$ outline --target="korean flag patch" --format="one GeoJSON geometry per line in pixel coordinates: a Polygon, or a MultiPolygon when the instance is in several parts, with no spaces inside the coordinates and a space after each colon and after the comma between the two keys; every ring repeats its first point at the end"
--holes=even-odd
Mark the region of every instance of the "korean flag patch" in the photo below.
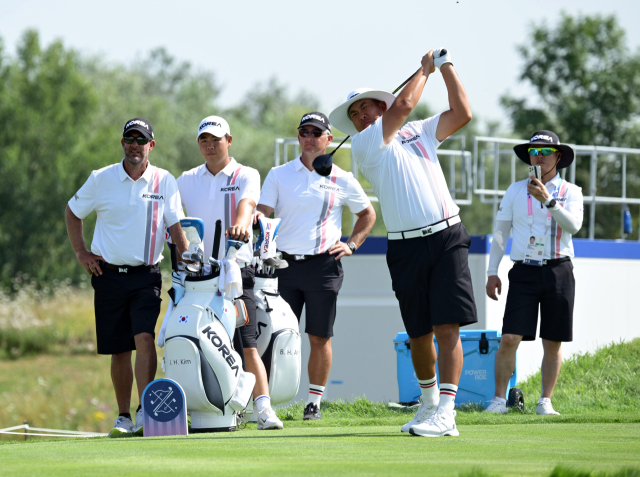
{"type": "Polygon", "coordinates": [[[189,321],[189,315],[179,315],[178,320],[178,324],[187,324],[189,321]]]}

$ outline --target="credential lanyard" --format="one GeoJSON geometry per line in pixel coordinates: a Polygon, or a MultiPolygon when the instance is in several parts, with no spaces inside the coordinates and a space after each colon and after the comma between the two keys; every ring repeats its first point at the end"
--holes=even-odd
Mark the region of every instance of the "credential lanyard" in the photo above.
{"type": "MultiPolygon", "coordinates": [[[[528,211],[528,221],[530,228],[531,235],[533,233],[533,211],[532,200],[531,195],[527,191],[528,211]]],[[[551,224],[551,218],[552,216],[549,210],[547,208],[547,213],[545,231],[545,237],[549,231],[551,224]]],[[[560,190],[562,179],[560,176],[558,184],[552,194],[552,198],[556,199],[560,190]]]]}

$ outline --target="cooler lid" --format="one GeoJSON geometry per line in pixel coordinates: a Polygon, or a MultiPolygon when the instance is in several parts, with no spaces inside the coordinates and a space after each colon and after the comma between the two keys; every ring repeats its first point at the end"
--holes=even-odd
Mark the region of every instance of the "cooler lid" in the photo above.
{"type": "Polygon", "coordinates": [[[398,343],[402,342],[403,343],[409,340],[408,334],[405,332],[399,332],[396,336],[393,341],[394,343],[398,343]]]}
{"type": "Polygon", "coordinates": [[[462,341],[479,341],[484,333],[487,340],[499,340],[501,337],[501,332],[497,330],[475,330],[460,330],[460,336],[462,341]]]}

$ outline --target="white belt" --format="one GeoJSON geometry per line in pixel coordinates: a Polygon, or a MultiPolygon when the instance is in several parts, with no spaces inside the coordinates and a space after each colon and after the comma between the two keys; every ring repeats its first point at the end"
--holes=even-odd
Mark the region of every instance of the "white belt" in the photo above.
{"type": "Polygon", "coordinates": [[[409,239],[431,235],[441,231],[451,226],[461,222],[459,215],[455,216],[419,229],[401,232],[390,232],[387,234],[388,240],[392,240],[409,239]]]}

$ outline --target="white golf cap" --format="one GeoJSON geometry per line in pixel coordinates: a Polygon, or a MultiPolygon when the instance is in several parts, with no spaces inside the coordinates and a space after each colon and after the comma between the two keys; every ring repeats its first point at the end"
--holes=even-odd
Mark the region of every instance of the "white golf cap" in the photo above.
{"type": "Polygon", "coordinates": [[[348,112],[351,105],[357,101],[369,98],[385,102],[389,109],[395,100],[395,96],[385,91],[379,90],[374,90],[370,88],[360,88],[353,91],[347,96],[347,100],[331,112],[329,116],[330,123],[341,131],[351,136],[353,136],[358,133],[353,123],[349,117],[348,112]]]}
{"type": "Polygon", "coordinates": [[[210,116],[203,119],[200,123],[198,129],[197,139],[204,133],[209,133],[216,137],[222,137],[229,133],[230,136],[230,129],[228,124],[223,118],[216,116],[210,116]]]}

